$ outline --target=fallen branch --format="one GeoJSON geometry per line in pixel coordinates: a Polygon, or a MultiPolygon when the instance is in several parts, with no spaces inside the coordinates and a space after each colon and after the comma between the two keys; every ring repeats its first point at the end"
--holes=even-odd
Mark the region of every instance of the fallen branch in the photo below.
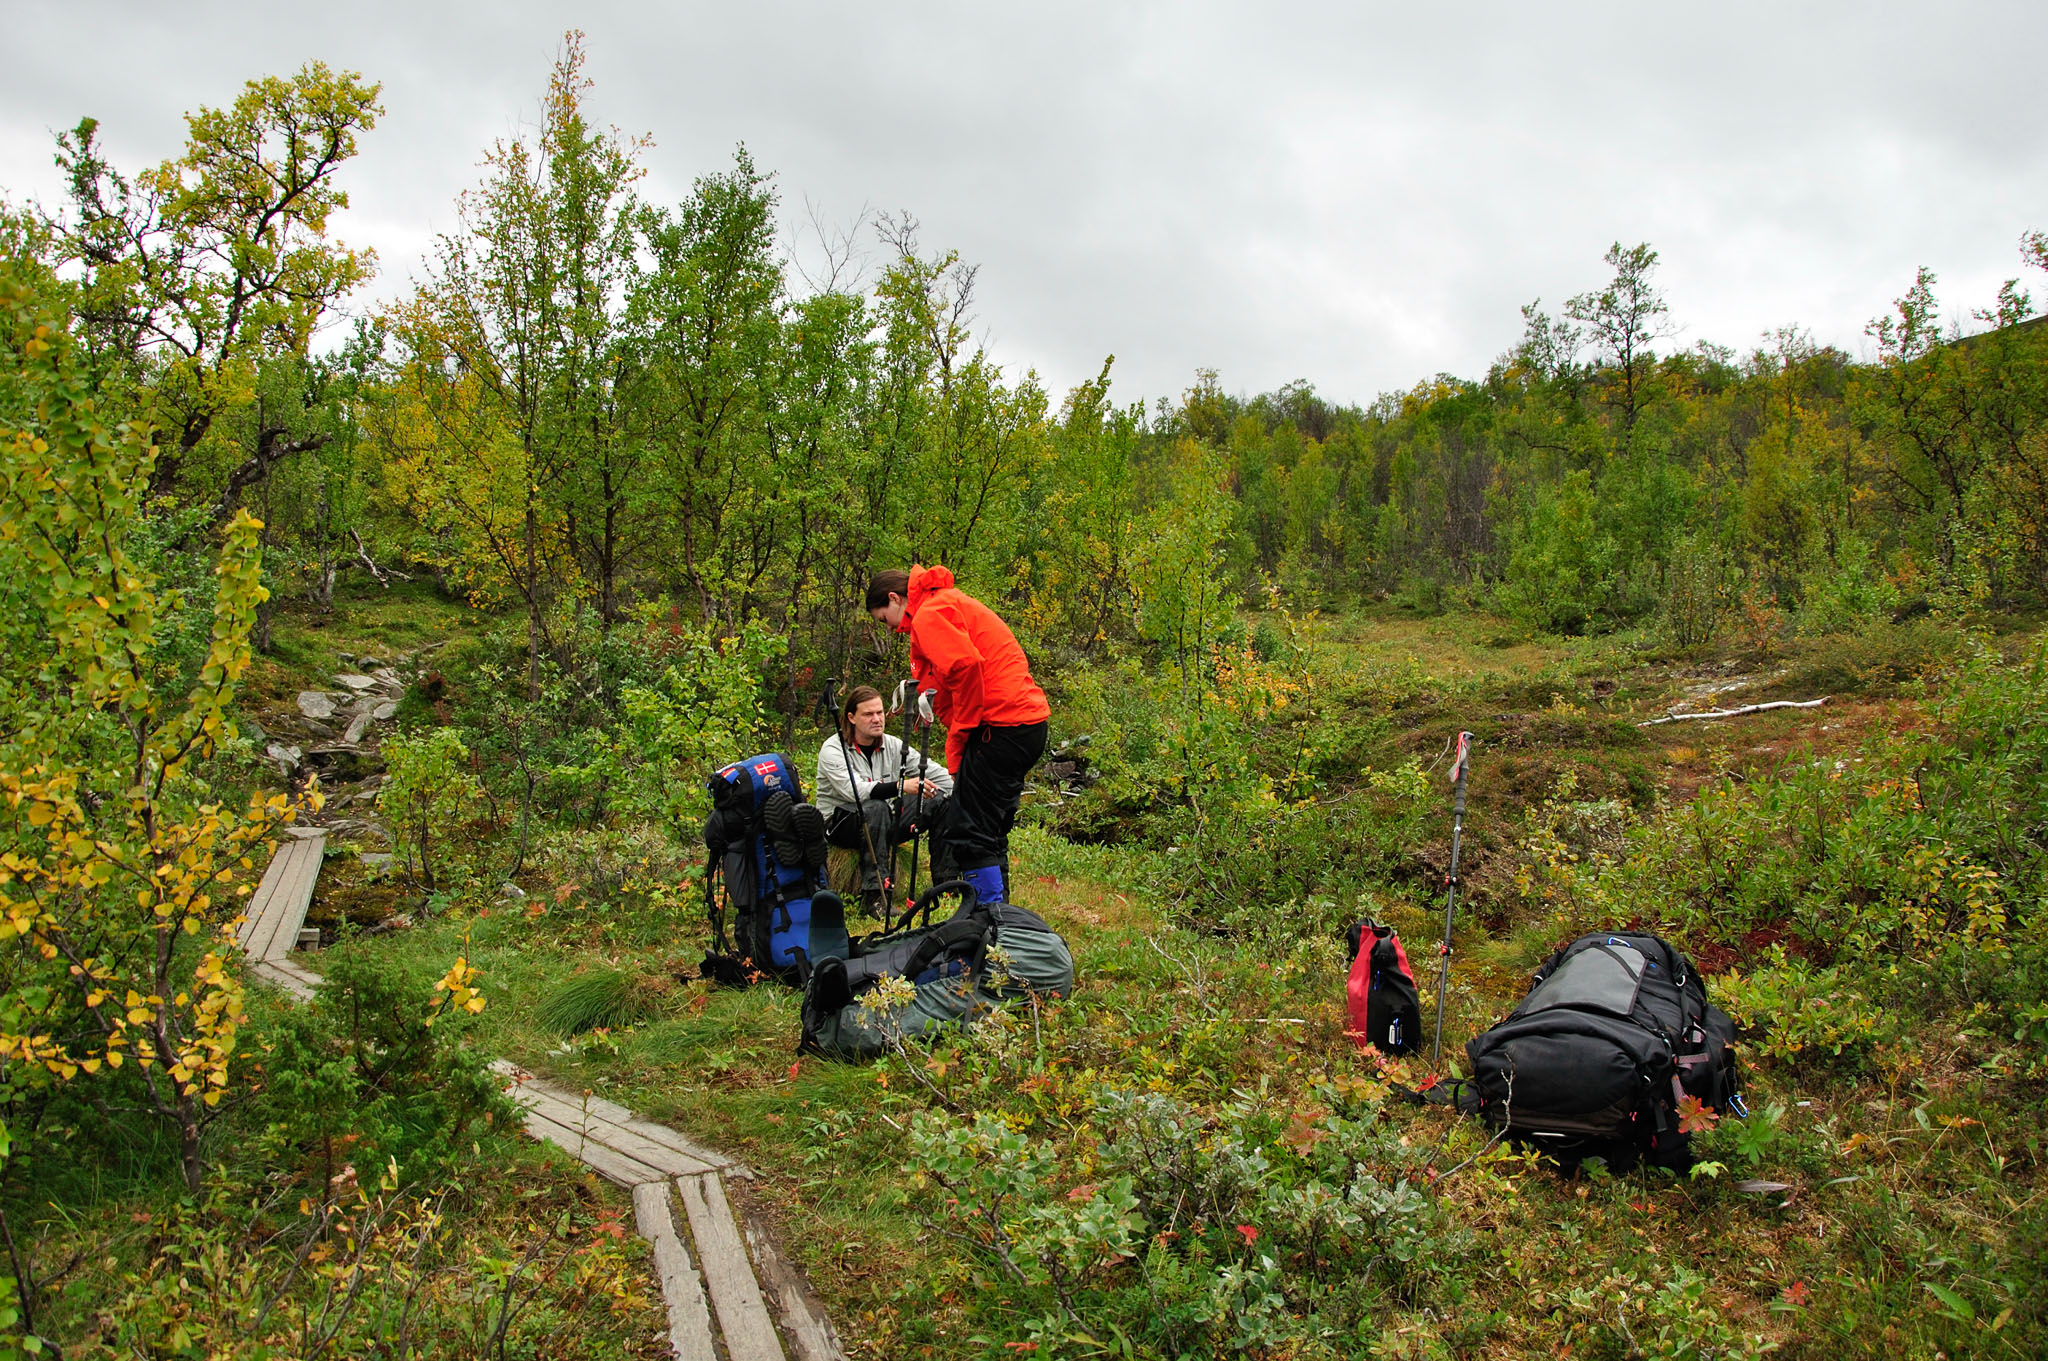
{"type": "Polygon", "coordinates": [[[410,576],[396,569],[380,569],[369,553],[359,530],[352,528],[351,533],[357,546],[359,559],[381,586],[388,590],[390,584],[387,575],[410,581],[410,576]]]}
{"type": "Polygon", "coordinates": [[[1671,713],[1659,718],[1637,723],[1639,727],[1655,726],[1677,721],[1721,719],[1747,715],[1764,711],[1789,708],[1804,709],[1818,707],[1828,702],[1829,696],[1823,696],[1809,701],[1773,701],[1747,705],[1729,709],[1704,711],[1689,713],[1671,713]]]}

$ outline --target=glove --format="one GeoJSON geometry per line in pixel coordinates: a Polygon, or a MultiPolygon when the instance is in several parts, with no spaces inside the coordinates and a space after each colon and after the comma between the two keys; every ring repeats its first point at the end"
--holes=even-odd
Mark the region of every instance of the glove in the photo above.
{"type": "Polygon", "coordinates": [[[920,691],[918,696],[917,711],[921,722],[928,725],[936,720],[931,701],[936,692],[931,690],[920,691]]]}

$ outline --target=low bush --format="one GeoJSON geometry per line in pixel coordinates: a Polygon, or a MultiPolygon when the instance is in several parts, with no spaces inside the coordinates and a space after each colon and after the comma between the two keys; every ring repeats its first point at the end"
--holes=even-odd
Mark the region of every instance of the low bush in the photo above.
{"type": "Polygon", "coordinates": [[[1964,637],[1952,622],[1923,617],[1899,623],[1874,622],[1855,631],[1818,634],[1797,642],[1782,674],[1773,682],[1773,692],[1805,698],[1818,695],[1863,694],[1898,694],[1955,659],[1965,645],[1964,637]]]}
{"type": "Polygon", "coordinates": [[[1090,1330],[1127,1354],[1190,1355],[1269,1351],[1321,1356],[1346,1339],[1365,1343],[1378,1335],[1381,1310],[1413,1289],[1416,1281],[1461,1263],[1474,1244],[1419,1185],[1420,1156],[1383,1116],[1384,1084],[1348,1080],[1319,1087],[1298,1103],[1243,1091],[1213,1109],[1162,1092],[1113,1087],[1095,1093],[1074,1146],[1064,1150],[994,1114],[919,1117],[911,1131],[911,1205],[933,1229],[998,1271],[1007,1306],[1028,1322],[1022,1332],[1041,1349],[1061,1351],[1090,1330]]]}
{"type": "MultiPolygon", "coordinates": [[[[449,1002],[449,977],[436,982],[372,951],[343,948],[323,955],[323,978],[311,1005],[276,1011],[259,1038],[260,1089],[249,1116],[277,1161],[311,1160],[331,1182],[344,1165],[376,1169],[395,1161],[411,1177],[428,1176],[454,1164],[482,1132],[518,1130],[516,1113],[484,1056],[461,1042],[470,1012],[449,1002]]],[[[453,987],[468,989],[465,964],[458,960],[453,987]]]]}

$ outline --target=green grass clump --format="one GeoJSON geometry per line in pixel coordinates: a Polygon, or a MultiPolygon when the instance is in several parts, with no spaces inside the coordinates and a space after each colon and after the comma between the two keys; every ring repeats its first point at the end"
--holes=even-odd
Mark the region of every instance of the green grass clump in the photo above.
{"type": "Polygon", "coordinates": [[[646,1019],[650,1009],[644,992],[638,987],[634,976],[622,970],[598,967],[572,975],[556,986],[536,1008],[535,1019],[545,1028],[565,1038],[596,1029],[615,1029],[646,1019]]]}

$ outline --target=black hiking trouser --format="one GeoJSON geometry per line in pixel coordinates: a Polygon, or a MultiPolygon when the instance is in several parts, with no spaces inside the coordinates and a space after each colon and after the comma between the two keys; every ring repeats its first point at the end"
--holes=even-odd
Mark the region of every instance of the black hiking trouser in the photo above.
{"type": "Polygon", "coordinates": [[[1042,758],[1048,740],[1046,722],[1020,726],[983,725],[968,733],[944,825],[956,864],[962,872],[989,866],[1008,866],[1008,836],[1014,824],[1028,771],[1042,758]]]}
{"type": "Polygon", "coordinates": [[[946,862],[944,825],[949,798],[943,794],[921,798],[865,799],[858,810],[850,807],[837,808],[827,819],[826,838],[830,845],[859,852],[864,869],[872,869],[870,847],[886,862],[889,848],[906,844],[919,832],[930,832],[934,867],[946,862]]]}

